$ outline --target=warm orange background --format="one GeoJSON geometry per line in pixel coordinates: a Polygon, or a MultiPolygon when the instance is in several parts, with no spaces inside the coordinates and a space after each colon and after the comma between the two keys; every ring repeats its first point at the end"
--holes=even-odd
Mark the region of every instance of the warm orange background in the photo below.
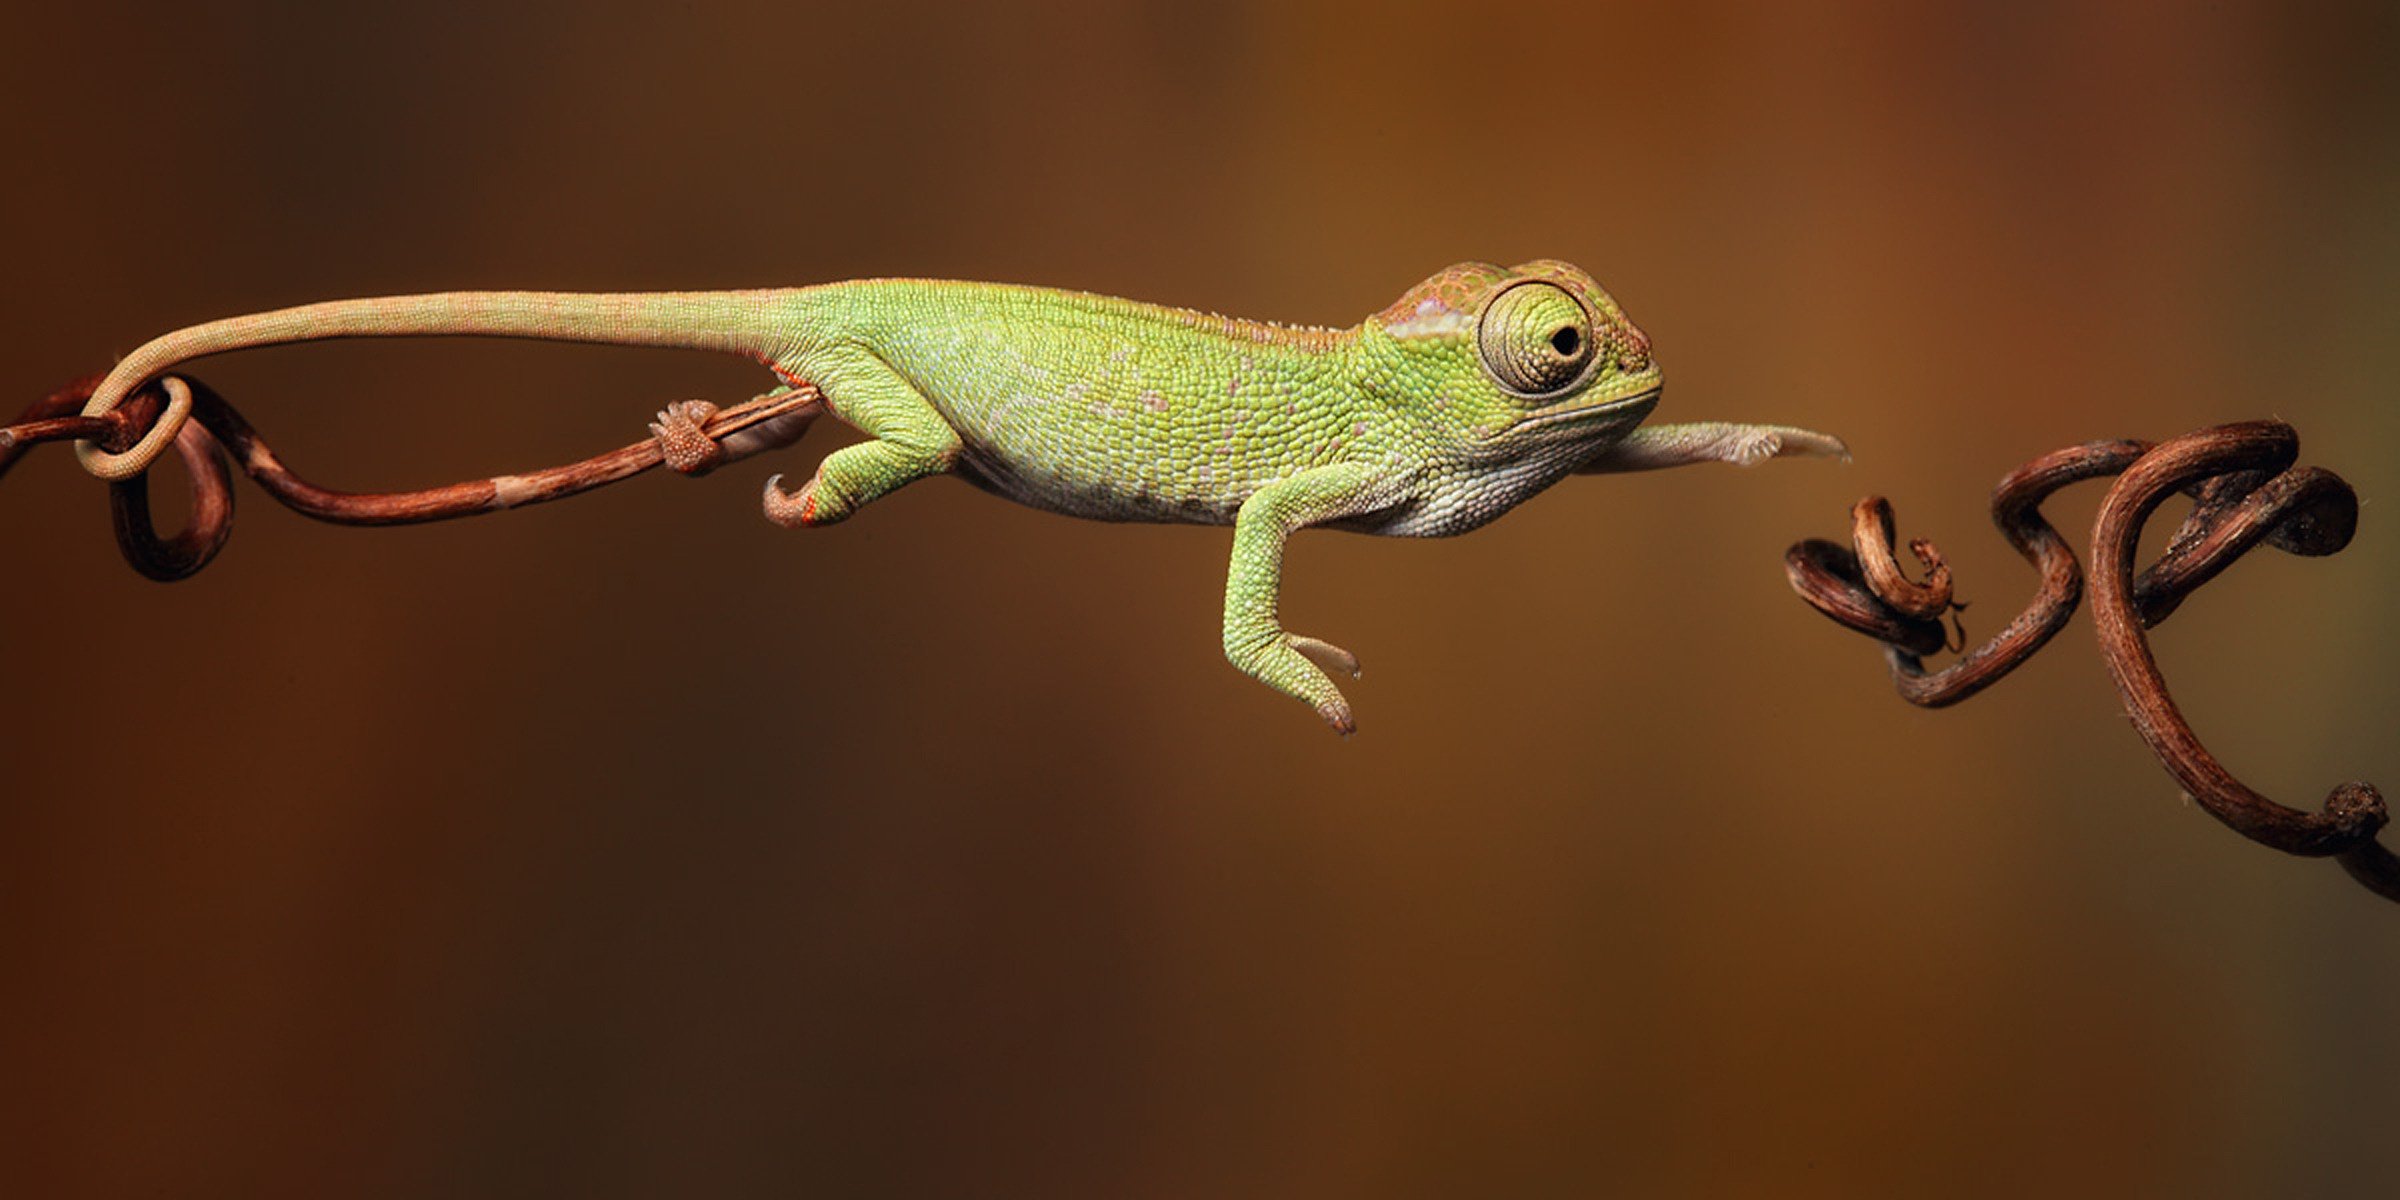
{"type": "MultiPolygon", "coordinates": [[[[759,479],[808,467],[831,438],[694,483],[662,476],[536,511],[423,529],[345,530],[299,520],[249,490],[233,547],[197,580],[161,589],[116,562],[100,489],[53,449],[0,488],[7,665],[0,716],[0,1191],[13,1195],[831,1195],[1218,1196],[2352,1194],[2388,1187],[2400,1105],[2400,918],[2332,870],[2247,845],[2183,803],[2121,719],[2083,621],[2025,673],[1956,711],[1920,713],[1892,696],[1876,654],[1789,595],[1778,556],[1874,489],[1948,550],[1987,634],[2030,586],[1982,514],[1991,481],[2052,446],[2279,414],[2368,499],[2359,544],[2336,559],[2246,561],[2162,631],[2161,660],[2205,736],[2262,791],[2308,806],[2339,778],[2400,784],[2400,403],[2400,26],[2385,5],[2299,18],[2260,4],[1987,6],[1897,18],[1816,6],[1307,5],[915,15],[909,6],[554,4],[503,17],[479,4],[36,6],[15,13],[0,88],[8,271],[0,387],[25,399],[182,323],[317,298],[458,287],[692,288],[919,273],[1072,286],[1291,321],[1349,323],[1452,259],[1563,256],[1598,273],[1657,341],[1671,384],[1661,418],[1804,422],[1848,435],[1858,461],[1571,481],[1489,530],[1444,543],[1307,535],[1293,553],[1286,616],[1364,656],[1360,737],[1343,743],[1219,658],[1223,531],[1080,524],[929,482],[834,530],[785,533],[757,517],[759,479]]],[[[742,363],[656,352],[446,342],[298,347],[205,366],[303,472],[340,487],[409,486],[560,461],[628,441],[668,398],[748,396],[765,378],[742,363]]],[[[2097,494],[2084,488],[2052,510],[2081,544],[2097,494]]]]}

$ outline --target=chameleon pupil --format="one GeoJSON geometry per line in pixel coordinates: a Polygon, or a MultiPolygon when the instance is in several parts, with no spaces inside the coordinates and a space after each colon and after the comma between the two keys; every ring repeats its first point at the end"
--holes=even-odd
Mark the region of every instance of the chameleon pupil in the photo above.
{"type": "Polygon", "coordinates": [[[1551,345],[1561,357],[1572,358],[1577,352],[1580,342],[1580,335],[1572,326],[1565,326],[1555,331],[1550,339],[1551,345]]]}

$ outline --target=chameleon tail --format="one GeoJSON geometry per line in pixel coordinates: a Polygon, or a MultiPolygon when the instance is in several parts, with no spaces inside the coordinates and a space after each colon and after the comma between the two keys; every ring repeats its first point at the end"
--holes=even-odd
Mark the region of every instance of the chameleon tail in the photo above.
{"type": "MultiPolygon", "coordinates": [[[[325,302],[230,318],[188,327],[148,342],[120,361],[94,392],[82,413],[96,417],[113,409],[141,385],[179,363],[205,355],[258,346],[347,337],[476,335],[726,351],[764,360],[777,356],[789,336],[778,332],[777,301],[792,294],[787,290],[650,293],[457,292],[325,302]]],[[[171,388],[169,407],[140,443],[120,454],[108,454],[89,442],[77,442],[76,453],[87,471],[102,478],[121,479],[142,472],[173,440],[190,411],[188,392],[171,388]]]]}

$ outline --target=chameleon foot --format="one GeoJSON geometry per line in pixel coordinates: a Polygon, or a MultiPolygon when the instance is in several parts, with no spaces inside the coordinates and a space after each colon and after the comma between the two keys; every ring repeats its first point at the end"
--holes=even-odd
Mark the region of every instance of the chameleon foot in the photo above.
{"type": "Polygon", "coordinates": [[[1338,672],[1356,678],[1359,674],[1358,659],[1347,651],[1323,640],[1277,631],[1254,640],[1243,638],[1228,642],[1228,657],[1237,668],[1282,692],[1309,705],[1335,731],[1347,737],[1357,730],[1351,707],[1329,675],[1338,672]]]}
{"type": "Polygon", "coordinates": [[[719,410],[717,406],[705,400],[690,400],[673,403],[658,412],[656,420],[647,426],[660,446],[665,464],[679,473],[690,475],[706,474],[724,460],[724,452],[715,440],[702,431],[702,424],[719,410]]]}
{"type": "Polygon", "coordinates": [[[1752,466],[1773,458],[1807,456],[1831,458],[1847,462],[1851,456],[1846,444],[1839,438],[1800,428],[1767,426],[1753,428],[1727,448],[1726,461],[1742,466],[1752,466]]]}
{"type": "Polygon", "coordinates": [[[1332,729],[1345,738],[1356,733],[1356,722],[1348,701],[1325,676],[1340,673],[1354,679],[1361,677],[1360,663],[1355,655],[1343,648],[1320,639],[1288,633],[1283,638],[1290,649],[1320,669],[1321,688],[1304,688],[1303,698],[1310,701],[1318,714],[1332,729]]]}
{"type": "Polygon", "coordinates": [[[836,486],[829,486],[821,467],[797,492],[788,492],[781,487],[782,474],[771,476],[763,488],[762,509],[768,520],[786,528],[820,527],[837,523],[850,517],[861,506],[836,486]]]}
{"type": "Polygon", "coordinates": [[[769,521],[785,528],[799,528],[820,524],[816,510],[817,479],[813,478],[796,492],[787,492],[780,484],[783,475],[777,473],[766,480],[763,491],[762,506],[764,514],[769,521]]]}

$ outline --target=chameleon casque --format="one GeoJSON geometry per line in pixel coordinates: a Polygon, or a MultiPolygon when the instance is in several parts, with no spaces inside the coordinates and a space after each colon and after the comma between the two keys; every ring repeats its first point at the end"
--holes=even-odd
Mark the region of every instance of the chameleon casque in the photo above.
{"type": "MultiPolygon", "coordinates": [[[[312,304],[201,324],[155,339],[120,361],[83,410],[97,417],[178,362],[258,345],[358,336],[484,335],[726,351],[757,360],[789,385],[815,384],[829,410],[869,438],[831,453],[797,492],[766,481],[766,517],[788,527],[836,524],[877,498],[925,476],[949,474],[1031,507],[1099,520],[1230,524],[1235,528],[1223,619],[1223,649],[1234,666],[1312,707],[1339,732],[1354,730],[1353,712],[1328,672],[1358,675],[1357,659],[1336,645],[1285,631],[1277,616],[1283,547],[1294,531],[1316,525],[1389,536],[1446,536],[1475,529],[1571,473],[1643,470],[1712,460],[1748,465],[1781,455],[1848,456],[1840,439],[1799,428],[1709,423],[1639,427],[1660,399],[1661,375],[1648,339],[1587,273],[1548,259],[1506,268],[1476,261],[1445,268],[1351,329],[1290,327],[1073,292],[1021,286],[908,279],[863,280],[789,289],[667,293],[452,292],[312,304]]],[[[713,442],[698,426],[715,408],[694,400],[668,407],[651,427],[672,466],[687,472],[798,439],[817,409],[713,442]]],[[[138,474],[168,446],[191,409],[188,388],[167,378],[168,409],[141,442],[120,455],[78,443],[85,468],[107,479],[138,474]]]]}

